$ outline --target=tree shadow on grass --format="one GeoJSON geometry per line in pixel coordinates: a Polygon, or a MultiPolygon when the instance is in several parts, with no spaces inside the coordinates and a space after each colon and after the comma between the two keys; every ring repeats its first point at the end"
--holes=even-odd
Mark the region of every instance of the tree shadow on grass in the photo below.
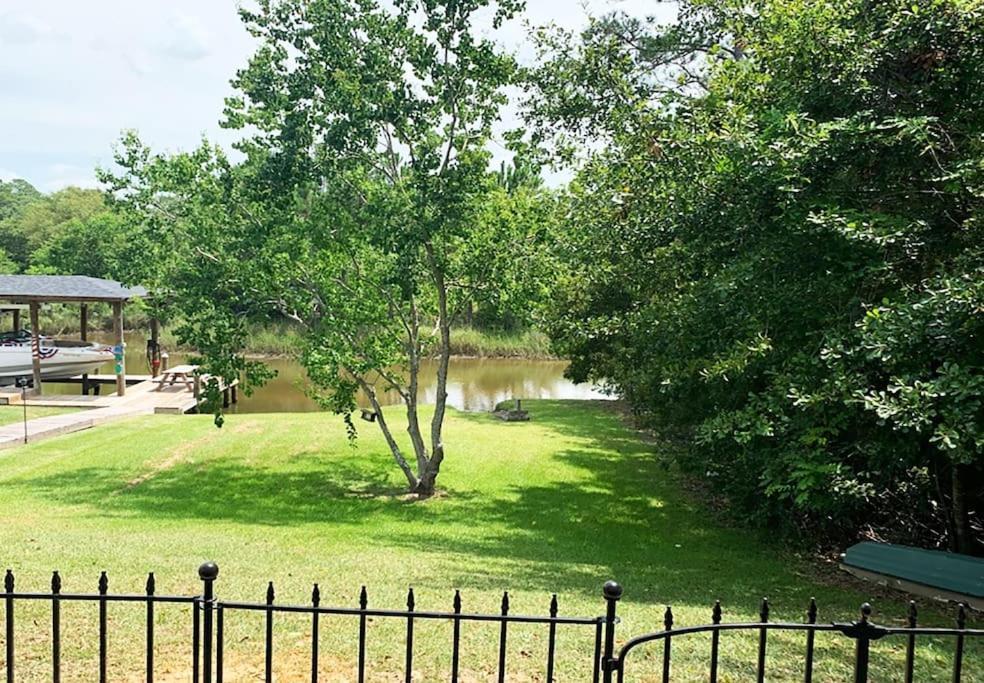
{"type": "Polygon", "coordinates": [[[427,554],[449,567],[441,579],[465,587],[529,589],[596,596],[604,579],[616,578],[628,586],[633,600],[643,602],[705,602],[713,598],[746,603],[760,594],[794,593],[801,602],[808,598],[789,570],[771,556],[772,550],[749,535],[716,525],[678,493],[675,482],[649,444],[623,425],[607,403],[532,401],[533,424],[501,424],[485,414],[456,413],[456,419],[482,424],[508,445],[510,430],[541,429],[565,440],[566,446],[548,456],[560,466],[573,467],[583,475],[572,481],[518,483],[493,493],[448,490],[446,499],[411,504],[389,456],[378,452],[363,452],[356,458],[329,458],[315,449],[297,454],[273,468],[221,457],[194,462],[183,461],[153,472],[135,484],[117,469],[93,467],[13,482],[30,492],[68,504],[90,504],[101,515],[153,519],[222,521],[254,525],[339,524],[366,527],[365,542],[427,554]],[[388,521],[417,523],[387,525],[388,521]]]}
{"type": "MultiPolygon", "coordinates": [[[[775,557],[781,549],[756,534],[724,526],[680,491],[679,480],[649,442],[624,424],[611,402],[530,402],[533,423],[579,441],[579,447],[562,450],[550,455],[556,463],[575,467],[585,475],[575,482],[560,481],[544,485],[518,484],[510,488],[508,501],[479,497],[469,503],[468,513],[496,532],[485,534],[457,535],[439,542],[441,552],[507,561],[524,569],[506,576],[491,568],[481,573],[470,571],[456,576],[458,585],[491,588],[507,583],[515,588],[599,595],[602,582],[612,577],[627,586],[631,600],[650,603],[707,604],[714,598],[754,610],[761,595],[780,597],[788,606],[805,607],[814,588],[795,573],[788,560],[775,557]]],[[[389,538],[389,543],[427,552],[437,540],[429,533],[409,533],[389,538]]],[[[481,422],[493,419],[484,414],[465,414],[464,420],[481,422]]],[[[840,594],[841,603],[853,610],[855,598],[840,594]]],[[[505,429],[524,429],[524,423],[511,423],[505,429]]]]}
{"type": "Polygon", "coordinates": [[[152,473],[141,481],[128,480],[116,469],[92,467],[16,482],[33,493],[68,504],[84,503],[96,507],[99,515],[181,520],[225,521],[246,524],[277,526],[313,523],[361,524],[370,516],[385,514],[401,517],[412,501],[405,496],[406,489],[393,475],[393,468],[381,458],[332,459],[330,465],[317,450],[291,455],[289,467],[267,468],[222,458],[180,463],[152,473]]]}

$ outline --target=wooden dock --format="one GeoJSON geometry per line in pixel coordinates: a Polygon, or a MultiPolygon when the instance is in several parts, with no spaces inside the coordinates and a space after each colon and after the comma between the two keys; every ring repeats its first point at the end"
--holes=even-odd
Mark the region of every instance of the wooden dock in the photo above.
{"type": "MultiPolygon", "coordinates": [[[[103,395],[74,395],[56,394],[36,396],[29,393],[23,398],[20,390],[12,388],[0,388],[0,405],[21,405],[45,407],[79,408],[79,412],[33,419],[27,422],[28,442],[81,430],[116,419],[138,415],[165,414],[183,414],[197,411],[200,402],[193,389],[182,383],[164,384],[152,377],[147,376],[127,389],[123,397],[114,393],[103,395]]],[[[19,422],[0,427],[0,449],[15,446],[24,442],[24,424],[19,422]]],[[[237,400],[237,382],[221,385],[224,406],[237,400]]],[[[81,381],[81,376],[68,381],[81,381]]]]}

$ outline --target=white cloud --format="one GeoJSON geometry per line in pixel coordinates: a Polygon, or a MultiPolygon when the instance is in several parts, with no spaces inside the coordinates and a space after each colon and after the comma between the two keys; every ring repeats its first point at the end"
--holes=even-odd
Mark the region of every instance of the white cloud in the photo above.
{"type": "Polygon", "coordinates": [[[48,179],[39,186],[42,191],[49,192],[71,186],[87,188],[96,188],[100,187],[92,169],[64,163],[55,163],[48,166],[48,179]]]}
{"type": "Polygon", "coordinates": [[[181,60],[198,61],[211,53],[211,38],[208,31],[196,17],[182,13],[172,15],[164,26],[161,39],[155,47],[155,52],[165,57],[181,60]]]}
{"type": "Polygon", "coordinates": [[[0,41],[15,44],[30,44],[43,41],[54,36],[55,33],[50,25],[36,16],[19,12],[10,12],[0,16],[0,41]]]}
{"type": "MultiPolygon", "coordinates": [[[[99,0],[93,3],[76,0],[0,0],[0,164],[6,177],[22,177],[41,189],[55,189],[66,184],[95,185],[94,168],[112,163],[112,150],[123,129],[138,129],[143,140],[157,150],[177,150],[195,147],[203,135],[226,144],[236,135],[218,127],[225,97],[231,93],[229,79],[244,65],[256,45],[240,23],[235,0],[170,0],[161,3],[138,0],[99,0]]],[[[587,14],[621,9],[634,14],[661,12],[666,5],[648,0],[589,0],[586,9],[580,0],[528,0],[526,15],[534,25],[554,20],[572,30],[584,25],[587,14]]],[[[530,55],[523,22],[511,22],[494,36],[503,46],[530,55]]],[[[504,116],[510,124],[516,120],[514,110],[504,116]]]]}

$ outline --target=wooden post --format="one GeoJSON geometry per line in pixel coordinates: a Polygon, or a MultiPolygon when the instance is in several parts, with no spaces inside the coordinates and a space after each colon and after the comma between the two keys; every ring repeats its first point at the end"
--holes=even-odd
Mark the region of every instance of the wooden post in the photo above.
{"type": "MultiPolygon", "coordinates": [[[[88,308],[86,303],[80,303],[80,339],[83,341],[87,341],[88,315],[88,308]]],[[[88,380],[88,373],[82,373],[82,395],[88,395],[89,391],[88,380]]]]}
{"type": "Polygon", "coordinates": [[[152,376],[155,377],[159,375],[161,370],[159,362],[160,361],[159,340],[159,321],[155,318],[151,318],[151,347],[152,357],[148,359],[151,369],[152,376]]]}
{"type": "Polygon", "coordinates": [[[125,395],[126,386],[125,375],[124,344],[123,321],[123,301],[114,301],[112,305],[114,324],[114,341],[116,349],[116,379],[117,395],[121,397],[125,395]]]}
{"type": "Polygon", "coordinates": [[[21,313],[20,309],[13,309],[13,331],[17,331],[21,329],[20,313],[21,313]]]}
{"type": "Polygon", "coordinates": [[[39,396],[42,392],[41,373],[40,340],[39,305],[38,301],[31,301],[29,305],[32,339],[32,363],[34,392],[39,396]]]}
{"type": "Polygon", "coordinates": [[[201,377],[196,371],[193,377],[193,392],[195,400],[195,406],[193,411],[196,415],[200,412],[201,396],[201,377]]]}

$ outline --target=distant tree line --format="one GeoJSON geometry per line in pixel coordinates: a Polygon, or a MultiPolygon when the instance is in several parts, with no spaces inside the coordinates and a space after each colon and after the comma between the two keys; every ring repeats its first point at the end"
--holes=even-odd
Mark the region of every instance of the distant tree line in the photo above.
{"type": "Polygon", "coordinates": [[[107,203],[105,195],[101,190],[70,187],[47,194],[41,193],[25,180],[16,179],[9,181],[0,181],[0,271],[7,273],[37,273],[85,275],[118,279],[127,273],[123,260],[139,255],[132,252],[127,227],[120,217],[107,203]]]}
{"type": "Polygon", "coordinates": [[[581,160],[581,169],[569,187],[564,239],[559,243],[567,268],[557,287],[551,327],[557,348],[572,359],[571,377],[608,381],[643,421],[676,441],[676,461],[718,494],[744,519],[774,528],[798,528],[822,538],[868,537],[935,543],[965,552],[981,553],[984,536],[984,97],[984,7],[970,1],[754,0],[747,2],[681,2],[679,22],[668,26],[616,14],[597,19],[579,36],[543,30],[529,119],[556,161],[581,160]]]}

